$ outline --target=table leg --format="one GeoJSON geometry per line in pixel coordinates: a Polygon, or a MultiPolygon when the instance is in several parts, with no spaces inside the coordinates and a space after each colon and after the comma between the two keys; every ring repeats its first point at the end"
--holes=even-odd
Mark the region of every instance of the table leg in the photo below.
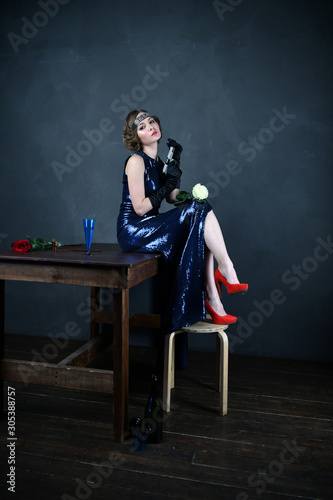
{"type": "Polygon", "coordinates": [[[129,289],[122,289],[114,293],[114,313],[115,317],[113,339],[113,360],[114,382],[114,437],[115,441],[122,441],[124,437],[124,433],[127,429],[128,421],[128,396],[129,374],[129,289]]]}
{"type": "Polygon", "coordinates": [[[100,288],[98,287],[91,287],[90,300],[90,339],[92,339],[98,335],[99,333],[99,324],[96,320],[97,309],[99,309],[99,298],[100,288]]]}
{"type": "MultiPolygon", "coordinates": [[[[0,279],[0,360],[4,359],[4,346],[5,326],[5,281],[0,279]]],[[[0,379],[0,390],[1,404],[1,408],[0,413],[4,412],[3,411],[4,391],[4,381],[0,379]]]]}

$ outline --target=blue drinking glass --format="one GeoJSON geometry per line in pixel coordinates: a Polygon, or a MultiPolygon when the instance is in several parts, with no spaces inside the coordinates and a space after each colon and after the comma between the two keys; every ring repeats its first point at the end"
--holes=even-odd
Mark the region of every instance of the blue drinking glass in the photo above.
{"type": "Polygon", "coordinates": [[[83,219],[83,224],[85,235],[86,245],[87,251],[86,255],[91,255],[90,249],[91,245],[95,221],[94,219],[83,219]]]}

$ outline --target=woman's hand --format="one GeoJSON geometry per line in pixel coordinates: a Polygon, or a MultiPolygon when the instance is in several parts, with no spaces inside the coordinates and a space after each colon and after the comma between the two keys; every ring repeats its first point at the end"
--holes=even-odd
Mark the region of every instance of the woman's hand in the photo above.
{"type": "Polygon", "coordinates": [[[180,156],[183,149],[181,145],[174,140],[170,138],[169,138],[167,143],[167,147],[171,147],[175,148],[175,150],[173,154],[173,159],[179,162],[180,160],[180,156]]]}
{"type": "MultiPolygon", "coordinates": [[[[166,201],[171,204],[175,203],[177,200],[177,195],[179,194],[180,180],[182,173],[182,172],[179,167],[179,161],[172,160],[168,166],[167,175],[176,180],[175,188],[169,193],[168,193],[166,197],[166,201]]],[[[173,141],[176,145],[175,141],[173,141]]]]}
{"type": "Polygon", "coordinates": [[[171,204],[174,204],[177,200],[177,195],[179,194],[179,190],[180,189],[176,188],[170,194],[166,196],[166,201],[171,204]]]}
{"type": "Polygon", "coordinates": [[[179,163],[177,161],[173,160],[168,164],[168,165],[166,177],[168,178],[168,176],[178,179],[177,180],[181,178],[182,172],[179,167],[179,163]]]}

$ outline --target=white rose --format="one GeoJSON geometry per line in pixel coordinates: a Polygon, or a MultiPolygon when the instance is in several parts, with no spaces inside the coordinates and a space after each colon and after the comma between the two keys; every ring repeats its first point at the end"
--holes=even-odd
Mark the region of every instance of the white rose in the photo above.
{"type": "Polygon", "coordinates": [[[199,201],[201,201],[205,200],[208,196],[209,193],[207,188],[199,183],[195,185],[192,190],[192,194],[193,198],[199,201]]]}

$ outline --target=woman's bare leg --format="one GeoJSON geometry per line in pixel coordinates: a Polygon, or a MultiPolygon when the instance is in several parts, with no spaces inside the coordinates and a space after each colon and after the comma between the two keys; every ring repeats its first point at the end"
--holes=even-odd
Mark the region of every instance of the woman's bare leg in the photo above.
{"type": "Polygon", "coordinates": [[[218,264],[218,267],[221,273],[227,280],[231,284],[239,283],[237,275],[232,262],[228,254],[220,225],[213,211],[210,211],[206,217],[204,235],[206,245],[214,256],[218,264]]]}
{"type": "Polygon", "coordinates": [[[206,246],[205,259],[205,277],[207,300],[216,313],[220,315],[225,315],[226,313],[219,297],[214,277],[214,256],[218,264],[218,267],[222,275],[226,278],[229,283],[239,283],[237,275],[232,262],[228,254],[221,228],[217,219],[213,211],[210,211],[207,215],[205,223],[204,237],[206,246]]]}
{"type": "Polygon", "coordinates": [[[220,299],[216,285],[214,277],[214,257],[211,251],[205,245],[205,286],[206,296],[207,300],[215,312],[221,316],[223,316],[227,314],[220,299]]]}

